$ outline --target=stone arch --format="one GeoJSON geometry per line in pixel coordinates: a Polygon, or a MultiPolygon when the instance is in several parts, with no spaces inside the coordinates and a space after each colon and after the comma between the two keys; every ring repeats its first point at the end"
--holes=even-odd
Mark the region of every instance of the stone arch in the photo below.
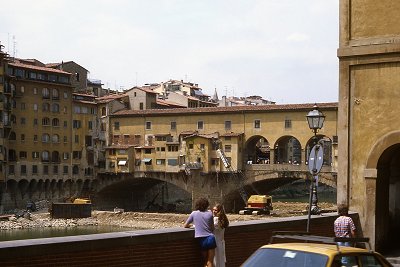
{"type": "Polygon", "coordinates": [[[291,164],[300,164],[302,159],[301,156],[301,144],[299,140],[295,137],[290,135],[280,137],[275,143],[274,146],[274,164],[290,163],[291,164]]]}
{"type": "Polygon", "coordinates": [[[245,148],[245,160],[247,164],[268,164],[271,162],[270,155],[270,144],[268,140],[263,136],[259,135],[255,135],[250,138],[246,141],[245,148]]]}
{"type": "Polygon", "coordinates": [[[365,181],[365,189],[368,199],[365,203],[366,218],[375,218],[366,222],[366,227],[370,233],[374,233],[373,240],[376,250],[384,251],[387,249],[392,249],[399,246],[397,241],[400,236],[400,231],[397,226],[400,222],[400,200],[395,196],[400,194],[400,131],[393,131],[386,134],[376,141],[369,152],[365,165],[364,175],[365,181]]]}
{"type": "Polygon", "coordinates": [[[21,179],[18,183],[18,189],[21,194],[21,199],[24,199],[25,195],[28,190],[29,184],[28,180],[24,179],[21,179]]]}
{"type": "Polygon", "coordinates": [[[324,135],[318,135],[311,137],[307,142],[307,143],[305,147],[305,156],[306,164],[308,164],[310,153],[313,147],[319,142],[322,144],[323,150],[323,166],[331,166],[333,162],[332,155],[332,140],[328,137],[324,135]]]}

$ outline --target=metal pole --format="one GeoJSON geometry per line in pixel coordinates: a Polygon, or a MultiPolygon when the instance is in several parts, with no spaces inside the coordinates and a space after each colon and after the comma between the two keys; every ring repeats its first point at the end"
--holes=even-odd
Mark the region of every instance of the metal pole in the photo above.
{"type": "Polygon", "coordinates": [[[313,181],[311,181],[310,188],[309,202],[308,211],[307,228],[307,233],[309,233],[310,226],[311,210],[312,201],[313,193],[313,188],[314,184],[313,181]]]}
{"type": "MultiPolygon", "coordinates": [[[[312,205],[314,207],[317,207],[317,198],[315,198],[314,202],[313,200],[315,185],[315,179],[318,173],[318,171],[316,165],[316,160],[320,146],[317,144],[314,151],[314,156],[312,172],[312,179],[310,187],[310,191],[309,202],[308,210],[307,227],[307,232],[309,232],[310,228],[310,222],[312,209],[312,205]]],[[[316,132],[314,132],[314,137],[316,137],[316,132]]]]}

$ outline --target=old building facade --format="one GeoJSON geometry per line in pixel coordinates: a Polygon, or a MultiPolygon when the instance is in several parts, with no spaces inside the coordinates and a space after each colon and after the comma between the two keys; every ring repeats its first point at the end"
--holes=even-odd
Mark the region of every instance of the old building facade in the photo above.
{"type": "Polygon", "coordinates": [[[392,0],[383,0],[378,2],[371,0],[340,0],[340,42],[338,52],[340,72],[339,97],[339,116],[338,131],[340,140],[339,145],[338,194],[338,203],[349,203],[350,209],[359,212],[361,219],[361,225],[364,235],[370,237],[375,248],[381,250],[395,246],[399,244],[400,206],[400,122],[397,118],[400,111],[398,101],[400,97],[400,25],[398,18],[400,7],[400,2],[392,0]]]}

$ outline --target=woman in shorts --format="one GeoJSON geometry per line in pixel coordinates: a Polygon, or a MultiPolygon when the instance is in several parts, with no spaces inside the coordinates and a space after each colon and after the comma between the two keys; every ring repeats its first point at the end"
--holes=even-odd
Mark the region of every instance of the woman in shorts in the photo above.
{"type": "Polygon", "coordinates": [[[185,228],[188,228],[192,225],[194,225],[195,233],[195,238],[199,244],[203,256],[205,260],[205,266],[210,267],[214,267],[213,262],[215,253],[216,243],[215,237],[213,233],[214,231],[214,223],[212,211],[208,209],[209,205],[209,201],[205,198],[201,198],[197,200],[195,206],[196,210],[192,212],[187,220],[184,225],[185,228]]]}

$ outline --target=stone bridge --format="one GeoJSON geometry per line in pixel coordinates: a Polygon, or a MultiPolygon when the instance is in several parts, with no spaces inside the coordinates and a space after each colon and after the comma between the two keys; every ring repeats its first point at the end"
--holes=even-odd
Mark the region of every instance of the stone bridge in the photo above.
{"type": "MultiPolygon", "coordinates": [[[[165,172],[139,172],[132,174],[98,175],[96,179],[79,180],[31,179],[30,181],[23,179],[19,181],[9,180],[0,190],[0,197],[3,209],[7,210],[18,207],[24,207],[27,201],[35,201],[45,199],[49,201],[63,201],[72,197],[90,197],[97,207],[112,209],[117,206],[130,210],[154,209],[154,205],[163,206],[170,202],[182,204],[181,210],[190,210],[192,200],[204,195],[214,202],[222,202],[229,210],[244,205],[238,190],[242,186],[247,194],[266,194],[281,186],[300,179],[311,179],[306,165],[280,164],[252,164],[246,166],[244,171],[232,173],[225,172],[209,173],[203,173],[199,171],[192,171],[190,175],[186,175],[184,171],[171,173],[165,172]]],[[[331,167],[323,167],[319,176],[319,182],[336,188],[336,171],[331,167]]]]}

